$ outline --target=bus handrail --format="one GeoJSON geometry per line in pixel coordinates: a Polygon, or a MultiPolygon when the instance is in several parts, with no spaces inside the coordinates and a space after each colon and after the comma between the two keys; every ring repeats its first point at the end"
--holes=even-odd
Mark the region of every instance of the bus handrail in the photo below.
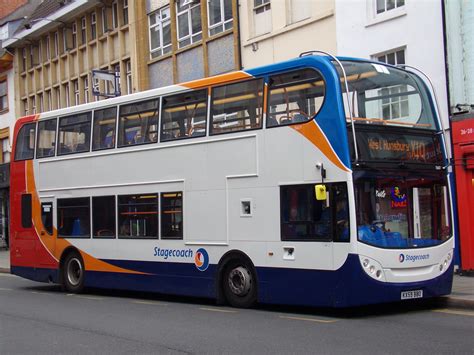
{"type": "Polygon", "coordinates": [[[420,69],[416,67],[410,65],[404,64],[399,64],[395,66],[405,69],[407,68],[417,72],[421,74],[428,82],[430,86],[434,96],[435,102],[435,106],[437,113],[438,118],[441,125],[441,127],[443,138],[443,144],[446,156],[447,166],[449,166],[449,158],[447,155],[448,151],[447,149],[446,138],[445,133],[446,135],[446,129],[441,116],[441,111],[439,106],[439,102],[437,94],[435,88],[431,79],[427,74],[420,69]]]}
{"type": "MultiPolygon", "coordinates": [[[[327,52],[319,50],[313,50],[309,51],[303,52],[298,57],[302,57],[314,54],[322,54],[330,57],[337,62],[342,71],[344,78],[345,89],[347,94],[349,117],[351,121],[354,148],[355,156],[355,163],[357,166],[359,158],[358,153],[356,136],[355,129],[354,120],[351,107],[349,100],[350,97],[347,78],[345,70],[341,62],[333,55],[327,52]]],[[[343,105],[344,108],[344,102],[343,105]]]]}

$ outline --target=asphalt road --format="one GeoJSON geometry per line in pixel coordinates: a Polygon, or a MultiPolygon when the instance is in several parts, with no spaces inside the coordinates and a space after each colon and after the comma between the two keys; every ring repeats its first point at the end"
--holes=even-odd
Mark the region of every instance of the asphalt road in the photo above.
{"type": "Polygon", "coordinates": [[[58,354],[73,353],[113,354],[148,353],[172,354],[176,353],[213,354],[380,354],[474,354],[474,311],[450,309],[444,307],[441,302],[409,303],[345,310],[310,309],[260,306],[254,309],[243,310],[217,306],[209,300],[169,297],[152,294],[127,293],[111,291],[89,290],[83,295],[74,295],[63,293],[58,286],[36,283],[7,274],[0,274],[0,354],[58,354]]]}

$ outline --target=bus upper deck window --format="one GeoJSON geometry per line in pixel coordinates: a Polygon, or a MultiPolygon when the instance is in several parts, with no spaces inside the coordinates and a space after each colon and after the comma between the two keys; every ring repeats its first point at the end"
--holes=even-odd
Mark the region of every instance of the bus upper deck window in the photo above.
{"type": "Polygon", "coordinates": [[[31,123],[23,126],[20,130],[17,139],[15,153],[15,161],[26,160],[33,159],[34,157],[35,135],[36,129],[36,123],[31,123]]]}
{"type": "Polygon", "coordinates": [[[267,127],[271,127],[296,123],[303,123],[309,121],[320,109],[324,100],[325,90],[325,85],[322,77],[317,71],[310,69],[293,71],[277,75],[271,76],[269,91],[267,127]]]}

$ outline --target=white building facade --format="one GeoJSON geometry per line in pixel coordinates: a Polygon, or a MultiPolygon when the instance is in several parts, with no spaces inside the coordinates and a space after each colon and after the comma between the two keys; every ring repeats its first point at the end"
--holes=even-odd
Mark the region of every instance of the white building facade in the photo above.
{"type": "Polygon", "coordinates": [[[430,77],[434,84],[444,125],[448,128],[449,122],[445,57],[444,53],[443,12],[441,1],[429,0],[336,0],[335,10],[336,18],[337,54],[341,55],[375,59],[393,64],[406,64],[420,69],[430,77]]]}

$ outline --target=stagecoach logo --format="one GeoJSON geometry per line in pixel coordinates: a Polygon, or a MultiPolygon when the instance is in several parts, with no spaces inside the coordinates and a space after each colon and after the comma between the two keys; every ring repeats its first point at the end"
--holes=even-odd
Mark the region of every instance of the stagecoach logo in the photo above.
{"type": "Polygon", "coordinates": [[[195,255],[194,260],[196,266],[199,271],[206,271],[209,265],[209,257],[207,251],[203,248],[199,248],[201,249],[198,249],[195,255]]]}
{"type": "Polygon", "coordinates": [[[399,262],[402,263],[405,261],[407,262],[411,261],[412,262],[423,260],[427,260],[431,257],[429,256],[431,255],[427,254],[414,255],[404,254],[403,253],[399,255],[399,262]]]}
{"type": "Polygon", "coordinates": [[[170,249],[155,247],[154,250],[154,256],[164,260],[173,259],[192,259],[196,267],[199,271],[204,271],[208,269],[209,263],[209,256],[207,252],[204,248],[200,248],[194,253],[192,249],[170,249]]]}

